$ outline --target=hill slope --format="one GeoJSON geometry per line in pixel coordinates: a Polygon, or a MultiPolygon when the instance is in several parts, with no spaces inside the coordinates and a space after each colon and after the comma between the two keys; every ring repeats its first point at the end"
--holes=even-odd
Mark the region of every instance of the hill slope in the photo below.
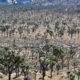
{"type": "MultiPolygon", "coordinates": [[[[64,5],[79,5],[80,4],[80,0],[15,0],[13,1],[18,4],[21,3],[19,4],[30,3],[37,3],[40,4],[38,3],[42,4],[46,4],[44,3],[55,5],[61,4],[64,5]]],[[[0,0],[0,3],[3,4],[3,3],[10,4],[12,3],[12,0],[0,0]]]]}

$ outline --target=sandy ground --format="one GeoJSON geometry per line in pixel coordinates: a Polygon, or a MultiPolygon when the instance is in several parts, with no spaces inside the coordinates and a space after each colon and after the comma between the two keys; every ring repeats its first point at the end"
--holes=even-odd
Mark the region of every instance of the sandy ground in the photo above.
{"type": "MultiPolygon", "coordinates": [[[[45,80],[64,80],[68,80],[66,76],[62,74],[57,75],[55,74],[54,73],[52,79],[50,78],[50,74],[51,73],[47,72],[45,78],[45,80]]],[[[37,72],[36,80],[41,80],[43,79],[38,79],[42,76],[38,73],[37,72]]],[[[24,80],[24,77],[22,76],[21,76],[18,78],[13,80],[24,80]]],[[[8,80],[8,79],[5,75],[5,77],[0,79],[1,80],[8,80]]],[[[32,76],[32,80],[35,80],[34,76],[32,76]]]]}

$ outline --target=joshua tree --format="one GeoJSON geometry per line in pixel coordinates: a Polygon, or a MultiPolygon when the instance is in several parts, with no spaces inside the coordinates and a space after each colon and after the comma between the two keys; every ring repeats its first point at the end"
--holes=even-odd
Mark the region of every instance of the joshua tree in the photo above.
{"type": "Polygon", "coordinates": [[[51,46],[53,49],[53,56],[57,57],[56,58],[56,62],[58,65],[58,61],[61,60],[62,69],[63,69],[63,65],[65,56],[67,54],[64,53],[64,49],[62,47],[58,47],[51,45],[51,46]]]}
{"type": "Polygon", "coordinates": [[[15,28],[14,28],[9,31],[9,35],[11,38],[12,34],[14,38],[15,28]]]}
{"type": "Polygon", "coordinates": [[[68,67],[69,70],[70,64],[71,59],[73,59],[73,58],[76,53],[76,47],[75,47],[70,44],[69,47],[70,45],[67,55],[68,67]]]}
{"type": "Polygon", "coordinates": [[[13,71],[17,68],[17,64],[19,66],[24,60],[24,58],[20,58],[22,57],[20,55],[16,55],[14,51],[8,51],[7,53],[4,51],[3,50],[0,54],[1,55],[0,60],[0,65],[1,63],[4,67],[4,71],[8,73],[9,75],[8,76],[8,80],[11,80],[11,75],[13,71]],[[5,71],[5,69],[6,69],[6,70],[5,71]]]}
{"type": "Polygon", "coordinates": [[[53,51],[53,55],[56,56],[57,59],[59,59],[60,55],[59,47],[53,46],[52,45],[53,51]]]}
{"type": "Polygon", "coordinates": [[[54,56],[50,56],[52,57],[49,57],[49,62],[51,71],[50,75],[51,73],[51,78],[52,78],[53,66],[56,64],[56,60],[54,56]]]}
{"type": "Polygon", "coordinates": [[[75,73],[74,72],[70,72],[70,78],[69,76],[70,80],[75,80],[75,73]]]}
{"type": "Polygon", "coordinates": [[[58,31],[59,29],[59,22],[58,20],[55,24],[55,31],[58,31]]]}
{"type": "Polygon", "coordinates": [[[80,28],[78,27],[76,31],[78,35],[78,39],[79,39],[80,33],[80,28]]]}
{"type": "Polygon", "coordinates": [[[46,71],[48,63],[48,62],[45,57],[41,57],[40,60],[41,60],[41,64],[42,76],[42,80],[44,80],[45,74],[46,76],[46,71]]]}
{"type": "Polygon", "coordinates": [[[59,48],[59,56],[62,62],[62,68],[63,70],[63,66],[65,54],[64,50],[61,48],[59,48]]]}
{"type": "Polygon", "coordinates": [[[0,26],[0,30],[2,33],[2,34],[6,32],[6,28],[4,26],[0,26]]]}
{"type": "Polygon", "coordinates": [[[33,69],[35,77],[35,80],[36,80],[37,73],[38,71],[38,66],[36,61],[33,68],[33,69]]]}
{"type": "Polygon", "coordinates": [[[57,74],[58,76],[60,68],[60,64],[58,63],[56,66],[57,74]]]}
{"type": "Polygon", "coordinates": [[[39,57],[40,69],[40,74],[41,72],[41,57],[44,57],[44,52],[42,50],[38,49],[37,52],[38,50],[39,57]]]}
{"type": "Polygon", "coordinates": [[[24,74],[24,80],[28,80],[29,79],[28,75],[29,69],[29,65],[28,64],[24,62],[22,65],[22,70],[24,74]]]}
{"type": "Polygon", "coordinates": [[[6,32],[7,34],[7,38],[8,36],[9,31],[8,33],[8,31],[10,27],[9,25],[4,25],[6,26],[0,26],[0,30],[4,33],[6,32]]]}
{"type": "Polygon", "coordinates": [[[50,49],[50,47],[48,43],[50,41],[47,39],[45,39],[45,44],[42,49],[44,53],[45,52],[44,56],[45,54],[45,57],[47,57],[50,49]]]}
{"type": "Polygon", "coordinates": [[[78,77],[78,80],[80,80],[80,69],[77,73],[78,77]]]}
{"type": "Polygon", "coordinates": [[[5,25],[5,27],[7,34],[7,38],[9,33],[8,31],[10,27],[9,25],[5,25]]]}
{"type": "Polygon", "coordinates": [[[68,28],[68,36],[69,34],[72,40],[74,34],[76,34],[76,29],[74,28],[68,28]]]}
{"type": "Polygon", "coordinates": [[[74,54],[75,56],[76,50],[75,49],[77,48],[71,45],[70,46],[70,58],[74,59],[73,58],[74,54]]]}
{"type": "Polygon", "coordinates": [[[20,39],[22,37],[23,29],[24,28],[20,27],[19,26],[18,31],[20,35],[20,39]]]}
{"type": "Polygon", "coordinates": [[[58,32],[59,37],[61,37],[61,39],[64,34],[65,29],[63,28],[61,29],[59,29],[58,32]]]}
{"type": "Polygon", "coordinates": [[[52,31],[48,29],[47,28],[47,32],[50,36],[52,40],[53,35],[53,31],[52,31]]]}

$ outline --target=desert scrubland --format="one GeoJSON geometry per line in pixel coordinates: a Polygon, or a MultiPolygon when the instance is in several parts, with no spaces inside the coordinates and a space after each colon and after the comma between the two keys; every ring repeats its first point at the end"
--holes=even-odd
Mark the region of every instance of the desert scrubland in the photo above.
{"type": "Polygon", "coordinates": [[[66,12],[64,13],[58,12],[53,9],[49,9],[31,10],[14,10],[17,8],[11,8],[13,9],[6,7],[7,8],[1,7],[0,8],[0,74],[1,80],[7,80],[7,76],[8,78],[8,80],[48,80],[80,80],[80,14],[75,13],[73,14],[68,13],[68,11],[69,10],[65,9],[66,12]]]}

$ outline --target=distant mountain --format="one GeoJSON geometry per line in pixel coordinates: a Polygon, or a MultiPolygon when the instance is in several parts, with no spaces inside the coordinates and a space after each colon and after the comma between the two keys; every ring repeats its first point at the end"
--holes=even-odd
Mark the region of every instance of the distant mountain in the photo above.
{"type": "Polygon", "coordinates": [[[0,3],[6,3],[8,1],[4,0],[0,0],[0,3]]]}
{"type": "MultiPolygon", "coordinates": [[[[19,4],[32,3],[40,4],[38,3],[42,4],[46,5],[44,4],[51,5],[56,5],[60,4],[65,5],[79,5],[80,4],[80,0],[14,0],[14,3],[19,4]]],[[[4,3],[8,4],[12,4],[12,0],[0,0],[1,5],[2,4],[4,3]]]]}
{"type": "MultiPolygon", "coordinates": [[[[40,3],[44,4],[42,3],[46,4],[44,3],[50,4],[50,3],[54,5],[56,4],[57,6],[57,4],[70,5],[76,5],[80,4],[80,0],[32,0],[32,2],[36,3],[40,3]]],[[[24,1],[25,0],[23,0],[23,1],[24,1]]]]}
{"type": "Polygon", "coordinates": [[[33,1],[31,0],[16,0],[18,4],[21,3],[19,4],[23,3],[21,4],[30,3],[33,1]]]}

